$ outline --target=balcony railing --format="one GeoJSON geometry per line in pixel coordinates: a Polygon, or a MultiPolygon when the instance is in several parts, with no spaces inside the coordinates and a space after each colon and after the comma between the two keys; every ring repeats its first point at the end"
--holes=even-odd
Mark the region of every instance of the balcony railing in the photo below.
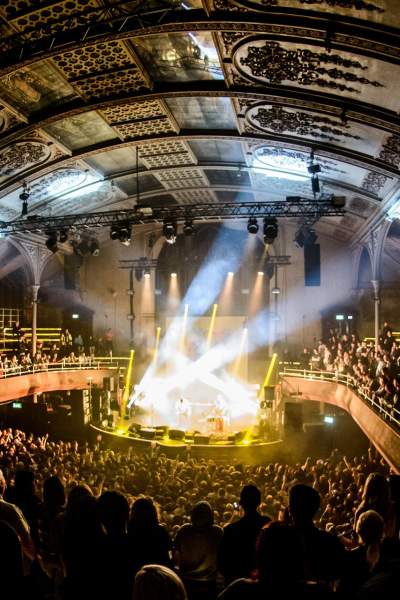
{"type": "Polygon", "coordinates": [[[393,426],[400,430],[400,411],[396,408],[392,406],[389,410],[378,402],[359,389],[357,380],[352,376],[330,371],[322,371],[301,369],[300,367],[286,364],[280,364],[280,375],[287,377],[299,377],[306,380],[317,381],[323,381],[336,383],[344,385],[352,390],[367,405],[375,411],[393,426]]]}
{"type": "Polygon", "coordinates": [[[51,363],[44,365],[18,366],[12,367],[8,367],[4,369],[0,369],[0,380],[13,377],[38,373],[43,372],[64,371],[81,370],[118,369],[125,368],[124,362],[130,359],[126,357],[96,357],[88,359],[85,361],[78,361],[70,362],[66,360],[62,360],[56,363],[51,363]]]}

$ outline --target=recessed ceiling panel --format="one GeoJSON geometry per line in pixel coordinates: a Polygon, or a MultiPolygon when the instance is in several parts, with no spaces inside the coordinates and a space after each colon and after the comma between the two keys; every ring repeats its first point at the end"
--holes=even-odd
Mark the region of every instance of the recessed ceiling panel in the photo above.
{"type": "Polygon", "coordinates": [[[235,117],[230,98],[218,97],[213,98],[209,97],[180,97],[167,99],[167,104],[180,127],[186,129],[237,129],[235,117]]]}
{"type": "Polygon", "coordinates": [[[220,80],[224,78],[217,51],[211,33],[205,32],[191,32],[162,35],[155,35],[133,40],[133,45],[143,63],[155,81],[183,81],[206,80],[220,80]]]}
{"type": "Polygon", "coordinates": [[[220,140],[198,140],[189,142],[191,148],[199,161],[206,162],[215,162],[243,164],[245,160],[243,152],[242,144],[239,142],[220,140]]]}
{"type": "Polygon", "coordinates": [[[96,111],[90,111],[60,120],[46,127],[46,131],[56,139],[72,150],[83,148],[116,138],[117,134],[96,111]]]}
{"type": "Polygon", "coordinates": [[[40,111],[51,105],[58,105],[66,102],[76,97],[74,90],[69,84],[60,74],[50,61],[41,61],[29,67],[24,67],[5,76],[0,79],[0,96],[12,105],[17,107],[28,114],[40,111]]]}
{"type": "MultiPolygon", "coordinates": [[[[133,171],[136,167],[136,157],[135,148],[125,147],[99,153],[84,160],[102,174],[109,175],[126,171],[133,171]]],[[[142,165],[139,154],[139,167],[142,165]]]]}
{"type": "MultiPolygon", "coordinates": [[[[153,175],[149,174],[141,174],[139,177],[139,194],[142,193],[149,192],[153,190],[158,190],[162,189],[162,185],[159,182],[153,175]]],[[[130,196],[136,195],[137,191],[137,185],[136,176],[134,174],[124,177],[120,177],[115,181],[121,189],[130,196]]]]}
{"type": "Polygon", "coordinates": [[[206,173],[211,185],[215,185],[236,186],[246,186],[250,187],[251,184],[249,175],[247,171],[238,168],[233,170],[221,170],[207,169],[206,173]]]}

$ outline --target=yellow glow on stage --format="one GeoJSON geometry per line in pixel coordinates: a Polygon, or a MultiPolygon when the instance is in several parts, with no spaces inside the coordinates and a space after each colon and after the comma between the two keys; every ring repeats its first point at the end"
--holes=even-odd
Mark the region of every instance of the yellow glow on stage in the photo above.
{"type": "Polygon", "coordinates": [[[128,400],[130,395],[130,391],[134,360],[135,350],[131,348],[129,361],[126,375],[125,384],[122,400],[121,409],[121,416],[124,417],[128,400]]]}
{"type": "Polygon", "coordinates": [[[233,298],[233,297],[234,273],[232,272],[228,272],[225,282],[225,284],[220,296],[219,302],[219,306],[220,314],[229,314],[233,298]]]}
{"type": "Polygon", "coordinates": [[[215,323],[217,310],[218,308],[218,304],[214,304],[213,307],[210,323],[207,338],[207,348],[210,348],[212,342],[212,338],[213,336],[215,323]]]}
{"type": "Polygon", "coordinates": [[[250,301],[249,306],[249,315],[252,316],[257,314],[263,307],[263,292],[265,284],[265,279],[264,272],[260,271],[257,274],[253,289],[251,293],[250,301]]]}
{"type": "Polygon", "coordinates": [[[264,393],[264,388],[268,386],[272,376],[273,370],[277,362],[278,354],[274,353],[271,360],[265,376],[263,384],[260,389],[259,396],[260,399],[264,393]]]}
{"type": "Polygon", "coordinates": [[[232,372],[234,376],[238,376],[239,374],[242,358],[245,353],[247,353],[246,345],[247,339],[248,329],[244,327],[242,334],[239,347],[239,351],[234,364],[232,372]]]}
{"type": "Polygon", "coordinates": [[[185,304],[183,319],[182,323],[182,327],[179,345],[179,352],[184,353],[185,351],[186,332],[187,328],[188,312],[189,308],[189,304],[185,304]]]}
{"type": "Polygon", "coordinates": [[[153,363],[156,364],[158,359],[158,354],[160,342],[161,328],[159,325],[156,330],[156,337],[154,350],[153,359],[153,363]]]}

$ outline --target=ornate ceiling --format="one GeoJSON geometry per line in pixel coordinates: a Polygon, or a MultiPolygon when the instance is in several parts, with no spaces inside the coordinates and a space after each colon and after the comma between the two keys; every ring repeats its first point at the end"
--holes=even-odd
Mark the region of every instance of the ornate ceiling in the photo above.
{"type": "Polygon", "coordinates": [[[307,168],[311,152],[322,170],[319,176],[322,192],[347,196],[347,213],[344,217],[320,220],[319,231],[341,240],[354,240],[385,212],[399,190],[400,142],[400,13],[397,0],[158,0],[122,2],[117,0],[0,0],[0,220],[9,221],[20,217],[22,184],[29,186],[29,214],[52,215],[132,206],[137,200],[136,161],[138,156],[140,202],[151,205],[241,200],[246,201],[279,200],[289,195],[313,196],[307,168]]]}

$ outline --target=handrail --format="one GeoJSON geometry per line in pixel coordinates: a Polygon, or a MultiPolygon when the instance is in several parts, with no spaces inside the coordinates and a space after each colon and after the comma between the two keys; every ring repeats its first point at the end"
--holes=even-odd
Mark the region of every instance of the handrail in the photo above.
{"type": "Polygon", "coordinates": [[[85,362],[67,362],[64,360],[57,363],[51,363],[47,365],[33,365],[29,368],[20,366],[14,367],[9,367],[0,371],[0,380],[23,375],[34,374],[42,372],[55,371],[90,370],[98,370],[106,368],[113,369],[118,369],[122,368],[119,364],[120,357],[117,359],[109,357],[107,359],[101,358],[90,359],[85,362]]]}
{"type": "Polygon", "coordinates": [[[295,377],[299,377],[310,380],[321,381],[325,381],[339,383],[351,389],[367,404],[373,407],[376,411],[393,425],[394,424],[400,429],[400,411],[394,407],[392,407],[391,412],[388,411],[378,403],[363,392],[358,389],[358,383],[356,379],[349,375],[344,375],[338,372],[309,370],[306,369],[292,368],[284,366],[283,371],[279,371],[281,376],[295,377]]]}

